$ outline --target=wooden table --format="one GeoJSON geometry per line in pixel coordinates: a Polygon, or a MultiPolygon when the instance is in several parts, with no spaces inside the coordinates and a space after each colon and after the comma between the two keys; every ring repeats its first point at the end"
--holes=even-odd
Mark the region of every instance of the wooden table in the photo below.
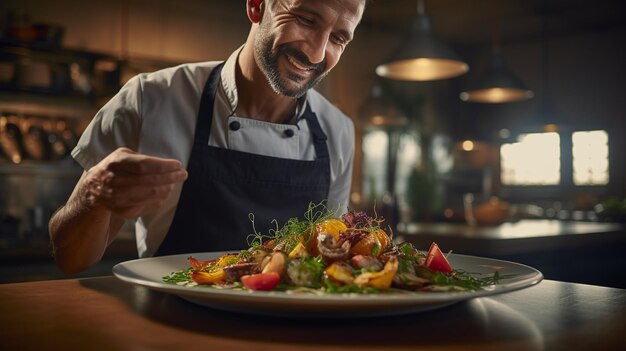
{"type": "Polygon", "coordinates": [[[478,298],[433,311],[403,316],[354,319],[288,319],[228,313],[197,306],[175,296],[128,284],[111,276],[92,278],[43,281],[0,285],[0,350],[220,350],[228,351],[253,350],[445,350],[626,350],[626,290],[546,280],[527,289],[485,298],[478,298]]]}

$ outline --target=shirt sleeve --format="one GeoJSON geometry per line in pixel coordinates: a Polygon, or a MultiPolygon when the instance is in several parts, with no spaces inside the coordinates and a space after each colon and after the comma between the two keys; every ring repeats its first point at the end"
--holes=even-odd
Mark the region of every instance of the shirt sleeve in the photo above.
{"type": "Polygon", "coordinates": [[[103,106],[96,114],[81,136],[76,146],[72,151],[72,157],[87,171],[119,147],[126,147],[137,151],[141,122],[141,112],[142,90],[141,76],[136,76],[129,80],[116,95],[103,106]]]}

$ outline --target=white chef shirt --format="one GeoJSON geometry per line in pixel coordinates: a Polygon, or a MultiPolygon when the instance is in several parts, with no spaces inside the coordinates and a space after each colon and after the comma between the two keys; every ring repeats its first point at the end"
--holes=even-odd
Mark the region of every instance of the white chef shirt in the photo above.
{"type": "MultiPolygon", "coordinates": [[[[87,171],[118,147],[127,147],[140,153],[155,156],[179,159],[185,168],[190,157],[201,96],[209,74],[220,62],[203,62],[176,66],[151,73],[139,74],[128,81],[122,88],[95,116],[72,151],[72,156],[87,171]]],[[[306,103],[310,105],[328,139],[327,144],[329,150],[331,179],[327,206],[342,213],[346,211],[350,190],[354,149],[354,125],[349,118],[313,89],[308,91],[290,124],[277,124],[234,115],[238,100],[235,76],[235,69],[240,48],[227,59],[222,70],[220,84],[216,95],[210,137],[208,143],[212,146],[263,155],[290,159],[311,160],[315,158],[313,139],[305,119],[301,117],[306,103]],[[241,123],[238,131],[231,131],[228,126],[233,120],[241,123]],[[295,133],[292,138],[284,138],[285,129],[293,129],[295,133]]],[[[160,209],[155,213],[137,218],[135,229],[139,257],[153,256],[165,237],[173,219],[183,185],[179,183],[160,209]]]]}

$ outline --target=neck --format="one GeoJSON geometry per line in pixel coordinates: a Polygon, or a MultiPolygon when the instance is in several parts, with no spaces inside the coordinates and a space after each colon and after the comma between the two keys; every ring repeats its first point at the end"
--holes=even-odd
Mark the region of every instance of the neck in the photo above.
{"type": "Polygon", "coordinates": [[[235,111],[237,115],[265,121],[275,123],[286,123],[292,119],[295,114],[297,106],[297,99],[278,94],[272,89],[263,73],[261,72],[256,63],[253,51],[253,43],[248,41],[240,53],[238,59],[236,71],[236,80],[238,95],[238,103],[235,111]]]}

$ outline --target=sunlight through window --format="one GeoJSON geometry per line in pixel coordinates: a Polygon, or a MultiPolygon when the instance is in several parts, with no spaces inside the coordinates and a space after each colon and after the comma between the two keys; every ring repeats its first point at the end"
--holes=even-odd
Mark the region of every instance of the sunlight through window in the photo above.
{"type": "Polygon", "coordinates": [[[387,166],[387,152],[389,139],[386,132],[377,130],[367,133],[363,138],[363,172],[364,176],[363,189],[363,193],[368,198],[372,199],[382,195],[385,190],[387,166]]]}
{"type": "Polygon", "coordinates": [[[408,185],[408,180],[412,171],[421,161],[421,148],[419,145],[419,140],[417,136],[412,134],[403,134],[401,136],[398,151],[396,186],[397,194],[406,194],[408,185]]]}
{"type": "MultiPolygon", "coordinates": [[[[386,192],[387,182],[387,171],[389,140],[389,136],[386,131],[378,130],[373,130],[366,133],[363,138],[363,185],[362,189],[363,195],[366,199],[371,200],[379,198],[386,192]]],[[[408,180],[412,171],[421,163],[421,150],[419,138],[417,134],[412,132],[407,132],[399,135],[397,155],[395,186],[395,190],[397,194],[405,194],[408,187],[408,180]]],[[[448,163],[442,162],[443,167],[448,163]]]]}
{"type": "Polygon", "coordinates": [[[501,155],[501,180],[504,185],[558,185],[560,182],[560,139],[558,133],[550,132],[552,133],[533,133],[520,135],[516,143],[503,144],[500,151],[501,155]]]}
{"type": "Polygon", "coordinates": [[[572,135],[573,171],[573,181],[575,185],[606,185],[609,181],[608,135],[606,131],[600,130],[595,131],[575,132],[572,135]]]}

